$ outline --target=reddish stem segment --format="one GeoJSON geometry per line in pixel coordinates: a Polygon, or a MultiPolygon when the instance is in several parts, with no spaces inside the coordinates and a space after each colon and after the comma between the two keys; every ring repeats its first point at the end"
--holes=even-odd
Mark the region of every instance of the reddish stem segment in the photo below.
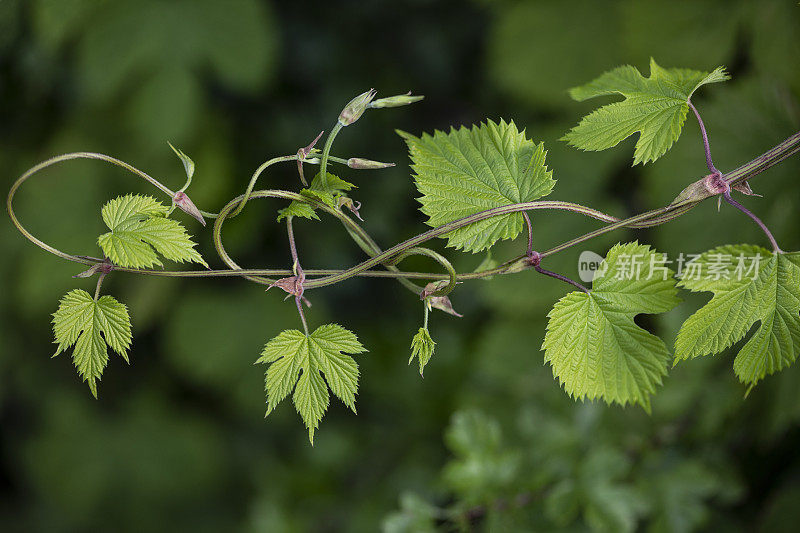
{"type": "Polygon", "coordinates": [[[588,294],[590,293],[589,289],[581,284],[567,277],[545,269],[541,268],[539,265],[533,268],[541,274],[549,276],[562,281],[571,285],[588,294]]]}
{"type": "Polygon", "coordinates": [[[698,122],[700,129],[704,146],[707,167],[712,174],[721,175],[721,172],[715,167],[713,163],[710,149],[710,145],[706,129],[703,121],[697,109],[692,103],[690,99],[687,99],[687,104],[693,112],[698,122]]]}
{"type": "Polygon", "coordinates": [[[545,269],[540,266],[542,256],[539,252],[533,251],[528,252],[528,260],[530,264],[537,272],[554,278],[571,285],[588,294],[590,293],[589,289],[577,282],[565,276],[545,269]]]}
{"type": "Polygon", "coordinates": [[[773,248],[775,254],[783,253],[772,234],[764,222],[752,212],[731,197],[730,190],[724,192],[722,196],[727,203],[746,214],[748,216],[761,228],[768,238],[773,248]]]}
{"type": "Polygon", "coordinates": [[[744,213],[754,221],[762,230],[768,238],[773,248],[774,253],[783,253],[774,237],[764,222],[753,213],[731,197],[731,186],[723,177],[721,172],[713,165],[707,132],[702,119],[697,109],[692,103],[690,99],[687,100],[688,105],[695,115],[697,119],[701,132],[705,153],[707,167],[712,174],[709,178],[708,185],[717,190],[721,189],[722,196],[727,203],[744,213]]]}
{"type": "Polygon", "coordinates": [[[293,269],[295,273],[297,289],[294,297],[297,309],[306,335],[308,335],[309,331],[302,307],[303,299],[303,285],[305,281],[305,275],[299,261],[294,235],[293,232],[292,215],[287,218],[287,231],[293,265],[293,269]]]}
{"type": "Polygon", "coordinates": [[[540,253],[534,251],[532,246],[533,236],[533,231],[531,222],[527,212],[522,211],[522,215],[525,221],[528,231],[527,250],[526,254],[529,259],[529,262],[538,273],[552,277],[561,281],[572,285],[588,294],[589,290],[584,286],[565,276],[545,269],[540,266],[541,259],[542,257],[540,253]]]}

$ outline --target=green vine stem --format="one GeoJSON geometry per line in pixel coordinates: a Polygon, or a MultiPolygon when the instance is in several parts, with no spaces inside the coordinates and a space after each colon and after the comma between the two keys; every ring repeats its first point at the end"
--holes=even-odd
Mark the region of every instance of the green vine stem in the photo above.
{"type": "Polygon", "coordinates": [[[229,216],[231,218],[238,216],[240,214],[250,197],[257,181],[261,174],[268,168],[274,164],[287,161],[295,161],[299,158],[295,153],[295,155],[284,156],[273,158],[261,164],[253,174],[241,202],[238,206],[229,216]]]}
{"type": "Polygon", "coordinates": [[[458,282],[458,275],[455,269],[447,259],[436,251],[422,247],[415,247],[405,251],[393,258],[389,265],[396,265],[404,259],[412,255],[421,255],[426,256],[435,260],[446,270],[449,277],[447,286],[430,294],[430,296],[445,296],[453,290],[458,282]]]}
{"type": "MultiPolygon", "coordinates": [[[[570,240],[541,253],[542,257],[549,256],[596,237],[623,227],[649,227],[662,224],[682,215],[699,203],[715,194],[706,189],[705,193],[699,192],[684,199],[675,201],[669,205],[622,220],[579,205],[566,202],[555,202],[541,201],[510,205],[481,212],[435,228],[397,245],[343,272],[307,282],[306,289],[321,287],[339,282],[379,264],[386,258],[390,258],[408,248],[417,246],[431,239],[473,223],[495,216],[536,209],[563,209],[581,213],[604,221],[617,220],[608,225],[570,240]]],[[[742,183],[800,151],[800,131],[757,158],[724,175],[723,179],[732,187],[742,183]]],[[[527,259],[527,255],[523,255],[487,272],[483,275],[492,275],[518,269],[519,264],[527,259]]],[[[696,184],[705,181],[701,179],[696,184]]]]}
{"type": "Polygon", "coordinates": [[[337,121],[337,122],[331,130],[326,139],[320,160],[320,178],[323,186],[327,188],[327,164],[329,159],[329,155],[334,139],[343,127],[342,123],[337,121]]]}
{"type": "MultiPolygon", "coordinates": [[[[568,202],[552,201],[540,201],[509,205],[484,211],[429,230],[383,251],[374,242],[359,225],[343,213],[298,193],[276,190],[251,191],[248,198],[276,198],[305,202],[338,218],[345,226],[350,234],[358,236],[357,243],[372,257],[357,265],[345,270],[310,270],[305,273],[314,278],[306,281],[304,287],[308,289],[323,287],[357,276],[394,278],[403,280],[416,279],[436,280],[450,278],[449,274],[391,271],[371,271],[374,266],[391,265],[392,260],[403,253],[441,235],[479,221],[498,216],[527,211],[546,209],[565,210],[585,215],[609,224],[555,246],[541,253],[544,258],[598,236],[624,227],[641,228],[660,225],[684,214],[702,201],[716,194],[703,185],[704,180],[700,179],[689,186],[669,205],[622,220],[591,208],[568,202]]],[[[115,271],[174,277],[207,277],[240,276],[255,282],[269,284],[276,280],[264,276],[284,276],[293,274],[289,269],[243,269],[231,259],[222,245],[221,234],[222,223],[234,209],[243,206],[246,193],[233,199],[217,214],[202,212],[207,216],[217,219],[214,226],[214,245],[229,270],[167,271],[113,267],[115,271]]],[[[34,174],[57,163],[80,158],[102,160],[123,168],[149,182],[171,198],[175,193],[147,174],[124,162],[106,155],[88,152],[78,152],[53,157],[27,170],[12,186],[7,197],[7,210],[14,226],[29,240],[44,250],[64,259],[87,265],[102,263],[103,259],[65,253],[43,242],[26,230],[19,221],[13,209],[13,199],[20,186],[34,174]]],[[[751,178],[800,151],[800,131],[758,157],[722,177],[732,187],[745,183],[751,178]]],[[[459,274],[455,277],[459,281],[515,272],[528,268],[524,264],[527,257],[523,255],[484,272],[459,274]]],[[[284,156],[286,161],[292,161],[297,156],[284,156]]]]}
{"type": "Polygon", "coordinates": [[[100,293],[101,286],[104,279],[107,274],[101,272],[98,277],[98,278],[95,291],[94,296],[93,298],[95,302],[98,300],[100,293]]]}

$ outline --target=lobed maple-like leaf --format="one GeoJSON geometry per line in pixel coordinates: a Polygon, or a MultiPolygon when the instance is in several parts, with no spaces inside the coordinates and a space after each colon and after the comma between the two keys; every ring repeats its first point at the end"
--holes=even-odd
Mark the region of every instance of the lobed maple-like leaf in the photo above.
{"type": "Polygon", "coordinates": [[[664,69],[651,58],[650,65],[650,75],[647,79],[633,66],[627,65],[608,71],[586,85],[570,89],[570,96],[578,101],[601,96],[616,94],[624,96],[625,100],[603,106],[586,116],[562,138],[571,145],[584,150],[597,151],[611,148],[635,133],[639,133],[634,154],[634,164],[654,161],[663,155],[679,137],[689,108],[688,100],[700,86],[730,79],[723,67],[718,67],[711,72],[674,68],[664,69]]]}
{"type": "Polygon", "coordinates": [[[408,362],[410,364],[416,358],[418,359],[420,376],[423,375],[424,368],[430,360],[435,350],[435,343],[431,337],[427,328],[425,327],[420,327],[418,331],[413,337],[411,347],[412,352],[408,362]]]}
{"type": "MultiPolygon", "coordinates": [[[[451,129],[449,133],[438,131],[418,137],[398,131],[407,143],[415,176],[415,183],[422,196],[419,200],[422,205],[421,211],[429,217],[427,224],[436,227],[488,209],[535,200],[550,193],[555,183],[545,164],[546,153],[543,144],[535,144],[519,131],[514,123],[501,120],[499,124],[490,120],[480,125],[469,128],[451,129]]],[[[475,253],[488,248],[499,240],[516,238],[524,226],[524,220],[519,212],[477,222],[444,235],[448,240],[448,246],[475,253]]]]}
{"type": "Polygon", "coordinates": [[[208,266],[198,252],[194,249],[195,244],[180,223],[172,219],[166,218],[168,208],[151,197],[137,194],[129,194],[111,200],[103,206],[101,213],[106,226],[111,230],[98,238],[98,242],[105,255],[116,265],[133,268],[148,268],[155,265],[162,266],[157,254],[175,262],[193,262],[208,266]]]}
{"type": "Polygon", "coordinates": [[[260,358],[255,363],[269,363],[265,378],[265,387],[267,394],[267,416],[271,413],[280,402],[294,390],[293,401],[309,432],[309,438],[313,446],[314,434],[329,405],[328,387],[346,405],[355,412],[355,398],[357,393],[359,372],[357,364],[350,354],[359,354],[367,351],[358,340],[355,334],[336,324],[326,324],[307,335],[298,330],[284,330],[265,345],[260,358]]]}
{"type": "Polygon", "coordinates": [[[69,292],[61,299],[58,309],[53,315],[53,331],[58,347],[54,357],[74,345],[72,358],[79,374],[88,385],[93,396],[97,398],[97,388],[96,381],[100,380],[108,361],[107,346],[111,348],[128,362],[127,349],[131,346],[132,335],[129,315],[126,306],[106,294],[95,301],[86,291],[77,289],[69,292]]]}
{"type": "Polygon", "coordinates": [[[542,348],[545,352],[545,362],[549,362],[554,374],[570,396],[582,399],[603,398],[607,403],[640,404],[649,412],[650,398],[666,373],[670,354],[661,339],[639,327],[634,321],[635,315],[662,313],[672,309],[679,301],[672,271],[666,267],[662,256],[647,246],[635,242],[615,245],[608,253],[600,268],[589,293],[578,291],[569,293],[558,301],[548,315],[549,320],[542,348]]]}
{"type": "Polygon", "coordinates": [[[739,380],[752,387],[767,375],[780,371],[793,363],[800,352],[800,253],[773,253],[766,249],[751,245],[726,245],[706,252],[690,263],[680,280],[678,285],[694,292],[710,292],[714,294],[710,301],[687,319],[681,327],[675,343],[675,361],[722,352],[744,338],[755,324],[759,324],[735,357],[734,370],[739,380]]]}

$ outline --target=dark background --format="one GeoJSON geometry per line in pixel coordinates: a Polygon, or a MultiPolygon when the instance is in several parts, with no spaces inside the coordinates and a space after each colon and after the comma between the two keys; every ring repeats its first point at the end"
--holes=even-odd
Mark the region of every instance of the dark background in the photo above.
{"type": "MultiPolygon", "coordinates": [[[[6,218],[0,228],[0,525],[2,531],[342,531],[509,530],[793,530],[800,519],[800,370],[793,368],[765,380],[746,398],[731,369],[733,353],[683,363],[671,371],[647,416],[641,409],[572,402],[559,387],[539,352],[548,310],[568,287],[531,272],[461,285],[451,298],[464,319],[434,313],[430,323],[437,350],[422,379],[407,363],[409,341],[422,319],[419,301],[392,280],[352,280],[312,294],[311,327],[334,320],[357,332],[370,352],[357,358],[362,373],[357,417],[334,400],[311,448],[299,417],[287,401],[264,421],[263,368],[252,366],[264,343],[283,328],[299,326],[292,303],[242,280],[175,280],[119,274],[108,277],[103,289],[129,306],[135,332],[130,367],[113,355],[94,401],[65,354],[54,360],[50,315],[70,288],[92,289],[95,281],[71,279],[82,268],[50,256],[23,239],[6,218]]],[[[603,153],[581,153],[556,140],[597,102],[573,103],[565,91],[616,65],[630,63],[645,71],[651,55],[664,67],[729,68],[733,81],[703,88],[694,99],[710,130],[717,168],[730,171],[800,129],[800,10],[794,1],[371,1],[319,2],[100,0],[0,0],[0,166],[4,188],[34,163],[59,153],[87,150],[118,156],[178,189],[184,172],[165,142],[174,142],[198,163],[190,195],[201,208],[214,211],[243,190],[253,169],[270,157],[294,152],[333,123],[344,102],[372,86],[384,97],[411,89],[427,98],[411,107],[369,112],[339,135],[333,153],[398,162],[385,171],[332,170],[357,183],[366,227],[384,248],[425,229],[398,128],[417,134],[490,119],[512,119],[545,147],[558,184],[551,198],[581,202],[623,216],[666,204],[687,184],[706,173],[697,125],[690,116],[679,144],[657,163],[631,168],[633,141],[603,153]]],[[[18,214],[31,231],[62,250],[96,256],[101,204],[121,192],[157,192],[114,166],[78,160],[49,169],[25,185],[17,198],[18,214]]],[[[756,226],[733,210],[707,202],[676,222],[644,233],[618,232],[585,247],[602,254],[615,242],[641,238],[674,257],[727,243],[766,243],[756,226]]],[[[225,228],[226,247],[244,266],[289,266],[284,229],[273,221],[280,202],[257,200],[225,228]]],[[[764,198],[746,198],[787,250],[799,249],[800,159],[796,156],[751,183],[764,198]]],[[[297,222],[298,245],[306,268],[344,268],[363,258],[337,223],[297,222]]],[[[543,249],[597,226],[572,214],[535,215],[535,241],[543,249]]],[[[672,344],[679,325],[708,297],[683,295],[688,301],[663,316],[641,321],[672,344]]],[[[262,187],[297,188],[296,168],[289,163],[262,176],[262,187]]],[[[179,214],[213,267],[221,266],[210,243],[210,230],[179,214]]],[[[575,277],[579,248],[548,259],[548,267],[575,277]]],[[[450,252],[460,270],[473,270],[483,257],[450,252]]],[[[522,240],[495,247],[498,259],[513,257],[525,246],[522,240]]],[[[407,262],[407,268],[434,269],[423,260],[407,262]]]]}

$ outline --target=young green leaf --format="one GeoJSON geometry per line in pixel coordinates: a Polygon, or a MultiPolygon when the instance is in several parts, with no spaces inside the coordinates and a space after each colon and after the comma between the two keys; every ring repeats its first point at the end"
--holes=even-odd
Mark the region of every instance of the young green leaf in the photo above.
{"type": "Polygon", "coordinates": [[[309,432],[309,438],[313,446],[314,434],[329,404],[328,388],[355,413],[355,397],[357,393],[359,372],[357,364],[350,355],[367,352],[353,333],[335,324],[328,324],[319,327],[309,335],[297,330],[286,330],[267,342],[257,363],[269,363],[265,378],[265,387],[267,394],[267,416],[294,389],[293,401],[309,432]]]}
{"type": "Polygon", "coordinates": [[[169,141],[168,143],[170,147],[180,159],[185,169],[186,175],[188,180],[192,179],[195,169],[195,165],[192,159],[188,156],[181,150],[172,145],[169,141]]]}
{"type": "Polygon", "coordinates": [[[595,278],[591,292],[571,292],[558,301],[548,315],[549,320],[542,348],[545,352],[545,362],[550,362],[554,374],[570,396],[582,399],[603,398],[607,403],[640,404],[649,412],[650,398],[666,373],[669,354],[663,341],[635,324],[634,317],[641,313],[655,314],[665,312],[673,308],[679,301],[672,271],[666,267],[664,257],[649,247],[635,242],[614,246],[608,253],[595,278]]]}
{"type": "Polygon", "coordinates": [[[284,219],[290,216],[298,218],[304,218],[308,219],[319,220],[319,216],[315,212],[313,207],[306,203],[296,201],[292,201],[286,208],[282,208],[278,212],[277,222],[280,222],[284,219]]]}
{"type": "Polygon", "coordinates": [[[126,306],[122,304],[112,297],[107,295],[101,297],[96,301],[85,291],[76,289],[67,293],[60,302],[58,310],[53,314],[53,332],[58,346],[55,357],[74,344],[73,361],[83,380],[87,382],[93,397],[97,397],[96,381],[100,380],[108,359],[107,346],[111,348],[128,362],[126,350],[130,347],[132,338],[130,319],[126,306]]]}
{"type": "Polygon", "coordinates": [[[194,262],[208,266],[193,246],[197,245],[191,239],[182,225],[176,221],[165,217],[169,208],[149,196],[129,194],[113,199],[104,205],[101,212],[104,222],[111,231],[100,236],[98,242],[105,255],[116,265],[133,268],[147,268],[157,265],[162,266],[156,252],[170,260],[178,262],[194,262]]]}
{"type": "Polygon", "coordinates": [[[426,327],[420,327],[418,331],[413,338],[411,346],[412,353],[408,363],[411,364],[415,357],[418,359],[419,365],[419,372],[422,377],[424,369],[434,353],[436,343],[433,341],[426,327]]]}
{"type": "MultiPolygon", "coordinates": [[[[429,217],[427,224],[434,227],[492,208],[535,200],[550,193],[555,183],[545,164],[546,152],[542,143],[537,145],[526,138],[524,130],[520,132],[514,123],[502,121],[498,124],[490,120],[469,130],[465,127],[446,133],[437,130],[433,135],[425,134],[419,138],[404,132],[397,132],[407,141],[417,188],[423,195],[419,200],[422,205],[421,211],[429,217]]],[[[515,213],[481,221],[446,234],[448,246],[475,253],[488,248],[500,239],[514,239],[521,231],[525,224],[521,214],[515,213]]]]}
{"type": "Polygon", "coordinates": [[[592,112],[562,138],[571,145],[584,150],[596,151],[608,149],[635,133],[639,133],[634,155],[634,165],[654,161],[664,154],[679,137],[689,108],[688,100],[700,86],[730,79],[723,67],[717,67],[711,73],[679,68],[663,69],[651,58],[650,67],[650,77],[644,78],[634,66],[626,65],[606,72],[588,84],[571,89],[570,94],[573,99],[580,101],[599,96],[618,94],[624,96],[626,100],[606,105],[592,112]]]}
{"type": "Polygon", "coordinates": [[[318,173],[312,181],[309,187],[302,190],[301,194],[317,199],[329,206],[333,208],[337,207],[337,200],[345,192],[357,187],[356,186],[326,171],[327,180],[325,184],[323,184],[321,175],[318,173]]]}
{"type": "Polygon", "coordinates": [[[800,351],[800,252],[774,254],[767,249],[750,245],[727,245],[710,250],[688,264],[678,284],[694,292],[706,291],[715,293],[710,301],[686,320],[680,330],[675,345],[675,359],[681,360],[719,353],[742,339],[759,322],[758,327],[740,350],[734,361],[734,370],[739,380],[752,387],[767,375],[776,373],[794,362],[800,351]]]}
{"type": "MultiPolygon", "coordinates": [[[[332,208],[336,208],[339,206],[338,201],[344,194],[343,193],[357,187],[333,174],[326,172],[327,179],[325,184],[322,183],[321,174],[317,174],[308,188],[302,189],[300,193],[303,195],[320,201],[332,208]]],[[[279,210],[278,222],[289,216],[293,216],[311,219],[320,220],[311,206],[302,202],[292,201],[287,208],[279,210]]]]}

